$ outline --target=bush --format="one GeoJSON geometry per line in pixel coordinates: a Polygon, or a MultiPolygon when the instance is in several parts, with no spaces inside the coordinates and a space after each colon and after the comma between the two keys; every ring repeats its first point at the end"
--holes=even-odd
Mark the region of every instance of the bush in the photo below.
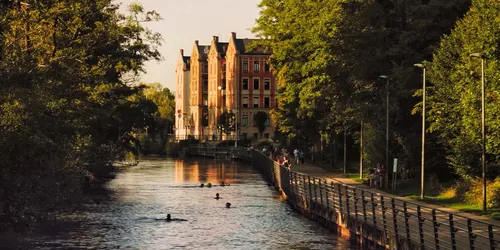
{"type": "MultiPolygon", "coordinates": [[[[482,179],[476,178],[474,179],[470,179],[458,181],[452,186],[445,189],[441,192],[441,196],[448,198],[452,198],[469,204],[473,204],[481,206],[483,201],[483,190],[482,192],[483,184],[482,179]]],[[[487,208],[500,208],[500,177],[495,178],[497,179],[491,181],[487,181],[487,208]]]]}

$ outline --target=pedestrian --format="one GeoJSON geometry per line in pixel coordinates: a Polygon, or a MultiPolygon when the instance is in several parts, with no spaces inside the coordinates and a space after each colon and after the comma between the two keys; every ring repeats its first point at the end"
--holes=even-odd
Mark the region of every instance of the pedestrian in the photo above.
{"type": "Polygon", "coordinates": [[[302,149],[299,153],[300,160],[301,164],[304,164],[305,156],[304,150],[303,152],[302,149]]]}
{"type": "Polygon", "coordinates": [[[288,157],[286,156],[283,157],[283,162],[282,166],[286,168],[290,169],[291,165],[289,162],[288,157]]]}
{"type": "Polygon", "coordinates": [[[299,164],[299,151],[296,147],[293,152],[295,159],[294,159],[296,164],[299,164]]]}

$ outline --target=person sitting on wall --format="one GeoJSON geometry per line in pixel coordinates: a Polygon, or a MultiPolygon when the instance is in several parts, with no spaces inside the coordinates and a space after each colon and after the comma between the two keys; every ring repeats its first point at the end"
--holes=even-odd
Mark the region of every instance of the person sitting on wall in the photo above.
{"type": "Polygon", "coordinates": [[[204,184],[202,182],[199,187],[203,188],[204,186],[204,184]]]}
{"type": "Polygon", "coordinates": [[[212,184],[211,183],[207,183],[207,187],[210,188],[212,187],[212,184]]]}
{"type": "Polygon", "coordinates": [[[227,202],[226,204],[226,208],[230,208],[231,204],[232,203],[227,202]]]}
{"type": "Polygon", "coordinates": [[[216,197],[213,199],[217,199],[217,200],[222,198],[219,196],[219,193],[216,193],[216,197]]]}

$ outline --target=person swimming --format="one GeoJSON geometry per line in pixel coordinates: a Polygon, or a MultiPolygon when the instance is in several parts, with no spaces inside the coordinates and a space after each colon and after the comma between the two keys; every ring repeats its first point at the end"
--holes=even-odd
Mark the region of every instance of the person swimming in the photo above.
{"type": "Polygon", "coordinates": [[[211,183],[207,183],[207,187],[209,188],[213,186],[212,185],[211,183]]]}
{"type": "Polygon", "coordinates": [[[227,202],[226,204],[226,208],[230,208],[231,204],[232,203],[227,202]]]}
{"type": "Polygon", "coordinates": [[[217,199],[217,200],[222,198],[219,196],[219,193],[216,193],[215,199],[217,199]]]}
{"type": "Polygon", "coordinates": [[[223,181],[221,181],[220,186],[225,186],[225,182],[223,181]]]}
{"type": "Polygon", "coordinates": [[[171,218],[171,215],[169,214],[167,214],[167,218],[166,216],[165,221],[169,222],[172,221],[188,221],[185,219],[171,218]]]}
{"type": "Polygon", "coordinates": [[[202,182],[199,187],[203,188],[204,186],[204,184],[202,182]]]}

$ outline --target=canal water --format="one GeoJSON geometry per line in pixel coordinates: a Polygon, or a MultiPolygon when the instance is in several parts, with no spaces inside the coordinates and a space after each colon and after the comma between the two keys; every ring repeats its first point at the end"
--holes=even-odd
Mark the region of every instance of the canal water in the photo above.
{"type": "Polygon", "coordinates": [[[116,178],[107,184],[105,193],[94,197],[94,202],[90,202],[73,213],[60,215],[59,222],[37,233],[22,239],[22,243],[17,243],[17,248],[30,249],[194,249],[356,249],[350,243],[295,212],[278,193],[264,181],[259,173],[246,164],[228,161],[203,160],[195,161],[188,161],[164,159],[147,159],[140,162],[137,166],[125,167],[117,174],[116,178]],[[185,220],[165,222],[166,214],[171,214],[172,218],[185,220]],[[221,181],[226,181],[230,186],[220,186],[221,181]],[[227,202],[231,203],[230,209],[224,206],[227,202]],[[214,199],[217,192],[222,199],[214,199]],[[213,184],[211,188],[205,186],[209,183],[213,184]],[[204,183],[205,187],[199,187],[200,183],[204,183]]]}

